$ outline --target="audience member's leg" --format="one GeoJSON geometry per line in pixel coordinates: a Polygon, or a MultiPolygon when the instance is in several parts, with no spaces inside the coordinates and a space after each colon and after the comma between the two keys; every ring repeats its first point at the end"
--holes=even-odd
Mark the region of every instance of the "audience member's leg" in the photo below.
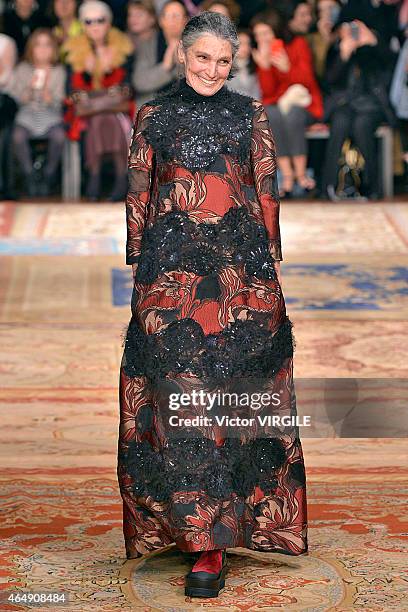
{"type": "Polygon", "coordinates": [[[56,125],[49,130],[46,136],[48,140],[48,149],[46,167],[45,165],[44,173],[46,180],[51,181],[54,177],[59,165],[62,155],[66,134],[64,129],[61,125],[56,125]]]}
{"type": "Polygon", "coordinates": [[[330,124],[330,134],[326,149],[326,161],[323,172],[322,189],[323,193],[326,193],[328,187],[333,186],[335,189],[337,185],[338,169],[338,162],[344,142],[351,132],[352,113],[351,109],[346,108],[342,108],[334,111],[331,117],[330,124]]]}
{"type": "Polygon", "coordinates": [[[280,187],[280,193],[290,193],[293,188],[293,170],[290,155],[290,150],[288,145],[289,141],[289,136],[286,127],[286,123],[280,110],[277,105],[265,105],[265,109],[268,116],[271,129],[274,137],[276,148],[278,166],[282,175],[282,179],[280,187]]]}
{"type": "Polygon", "coordinates": [[[365,164],[363,172],[363,178],[362,193],[369,196],[378,195],[379,186],[378,181],[378,165],[376,151],[375,132],[382,119],[382,113],[373,112],[375,113],[366,113],[356,114],[353,121],[352,133],[354,142],[359,149],[365,160],[365,164]]]}
{"type": "Polygon", "coordinates": [[[305,189],[312,189],[315,185],[315,181],[310,177],[306,176],[307,158],[307,143],[305,133],[307,126],[315,122],[314,118],[305,108],[298,106],[293,106],[289,112],[284,117],[286,125],[286,129],[288,136],[288,144],[295,171],[295,176],[299,185],[305,189]]]}
{"type": "Polygon", "coordinates": [[[12,134],[13,151],[23,172],[24,176],[27,194],[30,196],[36,195],[32,157],[30,145],[30,133],[28,129],[22,126],[15,125],[12,134]]]}

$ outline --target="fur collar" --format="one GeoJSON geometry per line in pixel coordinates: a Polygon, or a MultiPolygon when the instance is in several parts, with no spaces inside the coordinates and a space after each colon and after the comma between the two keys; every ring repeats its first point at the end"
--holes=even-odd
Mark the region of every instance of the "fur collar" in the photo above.
{"type": "MultiPolygon", "coordinates": [[[[93,52],[89,39],[84,32],[83,33],[71,38],[63,45],[63,52],[66,53],[66,63],[70,64],[74,72],[85,72],[85,63],[87,56],[93,52]]],[[[133,53],[133,46],[129,37],[118,29],[112,26],[108,32],[107,39],[108,46],[113,49],[113,61],[112,66],[114,69],[123,65],[129,55],[133,53]]],[[[96,67],[92,76],[95,84],[100,83],[102,75],[97,61],[96,67]]]]}

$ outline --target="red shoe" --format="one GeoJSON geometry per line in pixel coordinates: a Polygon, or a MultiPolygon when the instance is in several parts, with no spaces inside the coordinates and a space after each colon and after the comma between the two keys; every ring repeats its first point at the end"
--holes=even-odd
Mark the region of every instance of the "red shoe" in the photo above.
{"type": "Polygon", "coordinates": [[[185,596],[209,598],[217,597],[220,591],[225,585],[225,576],[227,572],[227,556],[225,550],[210,550],[202,553],[190,572],[185,576],[185,596]]]}

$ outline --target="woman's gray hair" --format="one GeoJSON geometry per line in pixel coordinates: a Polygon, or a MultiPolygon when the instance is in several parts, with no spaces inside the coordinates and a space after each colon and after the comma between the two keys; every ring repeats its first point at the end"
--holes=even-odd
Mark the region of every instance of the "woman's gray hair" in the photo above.
{"type": "Polygon", "coordinates": [[[202,36],[208,34],[212,35],[230,42],[232,50],[232,56],[233,60],[231,70],[226,80],[232,79],[236,72],[237,68],[235,63],[235,59],[240,43],[237,30],[235,24],[226,16],[220,13],[208,11],[203,12],[190,18],[183,30],[181,37],[181,41],[185,52],[202,36]]]}
{"type": "Polygon", "coordinates": [[[101,0],[86,0],[79,6],[79,20],[83,23],[90,11],[92,13],[98,12],[102,15],[111,23],[113,18],[112,12],[110,6],[106,3],[101,0]]]}

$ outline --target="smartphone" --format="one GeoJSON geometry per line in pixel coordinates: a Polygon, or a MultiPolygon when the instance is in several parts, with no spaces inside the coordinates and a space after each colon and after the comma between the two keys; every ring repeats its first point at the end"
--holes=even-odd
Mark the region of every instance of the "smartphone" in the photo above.
{"type": "Polygon", "coordinates": [[[282,39],[275,38],[271,41],[270,48],[271,54],[279,54],[281,50],[282,51],[284,47],[284,43],[282,39]]]}
{"type": "Polygon", "coordinates": [[[44,88],[46,77],[46,69],[40,68],[34,70],[34,77],[33,88],[39,90],[44,88]]]}
{"type": "Polygon", "coordinates": [[[352,39],[357,41],[359,38],[359,28],[358,24],[354,23],[355,22],[350,22],[350,27],[352,39]]]}

